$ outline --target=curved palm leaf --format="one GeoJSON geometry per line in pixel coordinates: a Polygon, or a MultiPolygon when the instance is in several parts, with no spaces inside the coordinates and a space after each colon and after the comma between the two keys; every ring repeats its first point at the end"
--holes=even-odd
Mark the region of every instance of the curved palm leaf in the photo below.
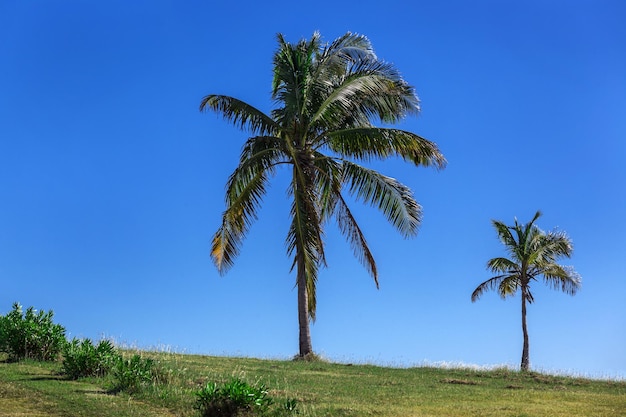
{"type": "Polygon", "coordinates": [[[229,193],[229,204],[227,210],[224,212],[221,226],[215,234],[212,241],[211,256],[218,269],[221,274],[225,273],[234,263],[234,259],[239,253],[241,241],[245,238],[247,231],[253,220],[256,220],[256,211],[260,205],[261,199],[266,190],[267,179],[264,173],[258,173],[247,181],[245,186],[238,187],[238,193],[229,193]]]}
{"type": "Polygon", "coordinates": [[[499,239],[504,245],[506,250],[517,260],[519,260],[515,251],[515,249],[517,246],[517,242],[510,229],[507,225],[500,221],[492,220],[492,224],[496,230],[499,239]]]}
{"type": "Polygon", "coordinates": [[[247,130],[254,134],[266,135],[279,130],[275,122],[268,116],[264,113],[250,105],[242,101],[232,97],[221,95],[207,95],[202,100],[200,106],[200,111],[204,111],[211,110],[221,115],[236,126],[243,130],[247,130]]]}
{"type": "Polygon", "coordinates": [[[349,191],[354,194],[357,198],[378,208],[398,231],[406,237],[416,235],[421,219],[421,207],[414,198],[410,189],[393,178],[385,176],[373,170],[348,162],[344,162],[344,170],[345,182],[349,184],[349,191]]]}
{"type": "Polygon", "coordinates": [[[581,280],[580,276],[572,267],[552,264],[543,271],[544,282],[554,289],[558,289],[569,295],[575,295],[578,290],[581,286],[581,280]]]}
{"type": "Polygon", "coordinates": [[[213,238],[211,256],[219,271],[223,274],[233,265],[234,259],[238,254],[240,245],[253,221],[257,218],[256,213],[260,206],[262,198],[265,194],[268,181],[268,176],[274,173],[275,165],[282,162],[283,155],[275,146],[280,143],[273,137],[253,137],[248,140],[243,150],[240,164],[227,180],[226,199],[227,208],[223,215],[222,225],[213,238]]]}
{"type": "Polygon", "coordinates": [[[369,120],[376,117],[385,122],[395,123],[409,114],[417,114],[419,110],[419,102],[410,87],[389,78],[389,74],[384,73],[390,66],[376,62],[374,63],[381,67],[367,70],[360,68],[358,69],[364,72],[352,74],[336,86],[312,116],[311,122],[324,127],[333,126],[353,127],[365,125],[370,127],[369,120]]]}
{"type": "Polygon", "coordinates": [[[515,272],[519,273],[519,269],[518,264],[507,258],[499,257],[497,258],[493,258],[488,261],[487,266],[491,271],[496,272],[515,272]]]}
{"type": "Polygon", "coordinates": [[[299,178],[294,175],[294,183],[290,188],[290,193],[293,197],[291,212],[292,221],[287,236],[287,250],[289,255],[294,255],[292,269],[297,266],[300,273],[305,273],[308,296],[308,312],[310,319],[314,321],[316,316],[316,295],[315,291],[319,268],[320,264],[325,264],[323,241],[322,237],[323,233],[319,216],[319,211],[314,198],[310,192],[311,188],[301,183],[306,182],[306,178],[299,178]],[[298,184],[298,178],[302,181],[298,184]]]}
{"type": "Polygon", "coordinates": [[[396,129],[382,128],[351,128],[332,132],[327,135],[330,149],[342,156],[359,160],[368,161],[372,159],[383,159],[393,156],[398,156],[417,165],[434,166],[440,169],[445,168],[446,162],[435,143],[412,133],[396,129]]]}
{"type": "Polygon", "coordinates": [[[346,238],[350,244],[355,256],[359,261],[367,270],[373,278],[378,289],[379,287],[378,274],[376,264],[373,255],[370,250],[364,235],[344,199],[339,197],[337,201],[336,219],[339,228],[341,232],[346,238]]]}
{"type": "Polygon", "coordinates": [[[478,286],[473,292],[471,298],[472,302],[473,302],[480,298],[485,291],[494,289],[499,288],[501,282],[509,275],[498,275],[500,276],[495,276],[485,281],[478,286]]]}

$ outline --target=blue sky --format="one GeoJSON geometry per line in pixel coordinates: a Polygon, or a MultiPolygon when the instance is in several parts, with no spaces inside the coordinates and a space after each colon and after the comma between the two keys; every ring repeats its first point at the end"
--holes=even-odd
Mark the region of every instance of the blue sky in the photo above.
{"type": "Polygon", "coordinates": [[[327,231],[328,268],[321,273],[318,289],[318,318],[312,328],[313,348],[332,360],[400,365],[442,362],[518,366],[522,345],[519,297],[504,301],[491,292],[472,305],[469,294],[487,277],[486,260],[504,254],[489,220],[529,221],[537,209],[544,211],[538,226],[566,231],[575,243],[572,264],[583,277],[583,288],[574,298],[539,285],[528,314],[532,368],[606,377],[626,376],[626,164],[626,6],[620,1],[386,1],[300,3],[296,2],[50,1],[0,2],[0,312],[8,312],[14,301],[53,311],[70,336],[97,338],[104,336],[143,347],[167,346],[182,352],[288,358],[297,352],[296,293],[284,242],[288,226],[287,172],[279,172],[232,271],[220,278],[209,257],[210,239],[220,222],[226,178],[235,167],[246,135],[215,116],[197,112],[202,96],[212,93],[233,95],[269,112],[272,57],[278,31],[294,42],[318,30],[328,42],[350,30],[369,36],[379,57],[395,64],[422,99],[422,114],[400,125],[437,142],[450,164],[444,171],[416,168],[392,159],[371,165],[411,186],[425,211],[419,236],[405,241],[373,208],[355,208],[379,265],[380,291],[331,224],[327,231]]]}

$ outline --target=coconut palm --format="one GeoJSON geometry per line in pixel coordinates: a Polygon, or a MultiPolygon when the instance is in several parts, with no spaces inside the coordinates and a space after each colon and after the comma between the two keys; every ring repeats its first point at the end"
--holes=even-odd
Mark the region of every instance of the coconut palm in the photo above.
{"type": "Polygon", "coordinates": [[[565,233],[556,231],[545,233],[533,223],[542,215],[538,210],[532,220],[525,225],[519,224],[516,218],[514,226],[508,226],[499,221],[492,221],[500,240],[505,246],[511,258],[499,257],[490,259],[487,264],[487,268],[497,275],[480,284],[473,292],[471,298],[472,302],[476,301],[486,290],[496,290],[503,299],[516,294],[519,289],[521,293],[523,344],[521,363],[521,369],[526,372],[529,368],[529,342],[526,318],[526,304],[535,301],[531,289],[531,283],[538,281],[538,277],[542,277],[544,282],[552,288],[560,290],[570,295],[574,295],[580,287],[581,283],[580,277],[572,267],[556,264],[557,259],[564,256],[570,258],[573,250],[572,242],[565,233]]]}
{"type": "Polygon", "coordinates": [[[316,319],[316,285],[319,268],[325,266],[323,231],[328,220],[334,218],[357,258],[363,264],[378,286],[378,275],[375,261],[362,231],[349,207],[346,194],[378,208],[401,234],[408,237],[415,235],[421,219],[421,208],[414,198],[410,189],[394,179],[358,163],[398,156],[415,165],[445,167],[445,160],[435,144],[413,133],[387,127],[375,127],[372,122],[378,120],[389,125],[419,111],[419,102],[413,87],[406,83],[393,66],[377,59],[367,37],[347,33],[329,44],[323,44],[319,34],[315,33],[311,39],[292,44],[278,34],[278,47],[273,60],[272,99],[277,106],[268,114],[231,96],[209,95],[201,100],[200,111],[214,111],[251,135],[244,144],[238,165],[226,183],[226,206],[221,225],[212,239],[212,258],[220,273],[225,273],[233,264],[243,240],[256,217],[270,180],[280,167],[286,167],[291,177],[288,192],[291,201],[290,224],[286,239],[288,255],[293,258],[292,269],[296,271],[299,320],[299,357],[306,357],[313,354],[308,321],[316,319]]]}

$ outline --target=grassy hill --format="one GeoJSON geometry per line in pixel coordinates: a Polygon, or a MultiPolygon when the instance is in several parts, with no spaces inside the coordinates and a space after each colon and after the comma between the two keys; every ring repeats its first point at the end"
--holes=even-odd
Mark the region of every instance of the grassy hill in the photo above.
{"type": "Polygon", "coordinates": [[[211,380],[221,384],[236,376],[251,383],[265,384],[271,396],[277,400],[296,398],[300,416],[341,416],[414,417],[421,416],[531,416],[562,417],[581,416],[626,416],[626,381],[603,381],[497,369],[488,371],[463,369],[445,369],[425,367],[403,369],[387,368],[368,365],[350,365],[319,362],[299,362],[240,358],[199,356],[167,353],[141,352],[142,356],[152,358],[158,371],[156,381],[137,394],[110,394],[108,378],[90,378],[71,382],[59,374],[60,363],[19,362],[15,363],[0,362],[0,417],[83,416],[105,417],[144,416],[196,416],[194,392],[211,380]]]}

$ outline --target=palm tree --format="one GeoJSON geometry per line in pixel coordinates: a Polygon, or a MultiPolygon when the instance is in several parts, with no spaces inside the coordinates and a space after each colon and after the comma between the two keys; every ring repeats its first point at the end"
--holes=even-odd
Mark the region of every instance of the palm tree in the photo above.
{"type": "Polygon", "coordinates": [[[537,277],[541,276],[546,284],[554,289],[558,289],[570,295],[574,295],[581,286],[581,278],[572,267],[556,264],[557,259],[563,256],[570,258],[573,250],[572,242],[565,233],[556,231],[546,233],[539,229],[534,223],[542,214],[538,210],[532,220],[524,225],[519,224],[516,218],[514,226],[508,226],[499,221],[492,221],[500,240],[505,246],[511,258],[499,257],[490,259],[487,264],[487,268],[497,275],[480,284],[472,294],[471,299],[474,303],[487,289],[496,290],[502,298],[515,295],[517,291],[521,290],[523,343],[521,363],[521,370],[525,371],[529,370],[529,342],[526,318],[526,303],[532,303],[534,299],[530,284],[537,281],[537,277]]]}
{"type": "Polygon", "coordinates": [[[281,166],[289,167],[291,177],[288,191],[291,201],[291,222],[286,239],[288,256],[293,257],[292,269],[296,271],[299,325],[299,356],[305,358],[313,353],[308,322],[315,320],[316,304],[316,285],[319,268],[326,265],[323,239],[325,223],[333,217],[357,258],[372,276],[378,287],[378,275],[374,259],[361,229],[348,205],[344,192],[378,208],[401,234],[408,237],[416,234],[421,218],[421,208],[414,198],[410,189],[396,180],[357,163],[397,156],[416,165],[445,167],[445,160],[435,144],[415,134],[398,129],[374,127],[374,119],[390,124],[419,111],[419,101],[412,86],[407,84],[392,65],[377,59],[370,43],[365,36],[347,33],[329,44],[323,44],[319,34],[315,33],[310,40],[302,40],[295,44],[288,43],[281,34],[277,35],[279,45],[273,60],[272,99],[276,105],[269,115],[238,99],[222,95],[208,95],[201,100],[200,110],[216,112],[251,135],[244,144],[238,165],[226,183],[226,206],[221,225],[213,237],[211,256],[220,273],[225,273],[233,264],[242,242],[256,216],[270,179],[281,166]]]}

